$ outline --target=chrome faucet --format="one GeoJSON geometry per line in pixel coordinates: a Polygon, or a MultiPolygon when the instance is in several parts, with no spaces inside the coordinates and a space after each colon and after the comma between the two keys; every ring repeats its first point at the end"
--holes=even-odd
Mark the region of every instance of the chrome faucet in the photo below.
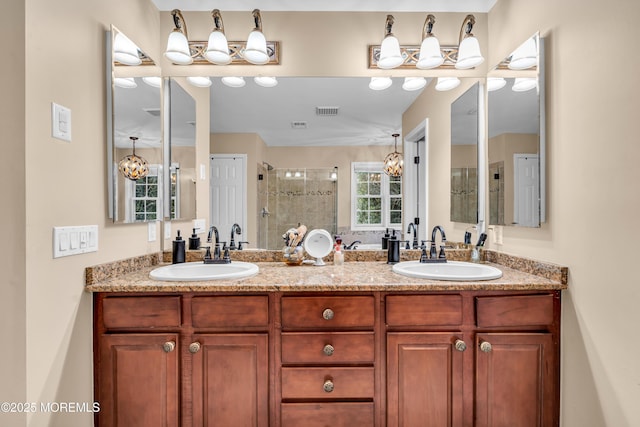
{"type": "Polygon", "coordinates": [[[343,248],[346,250],[355,250],[357,246],[355,245],[362,243],[361,241],[357,240],[356,240],[349,244],[350,245],[343,244],[343,248]]]}
{"type": "Polygon", "coordinates": [[[234,235],[236,234],[240,235],[242,232],[240,226],[236,223],[234,223],[231,229],[230,242],[229,246],[229,250],[236,250],[237,248],[235,242],[234,235]]]}
{"type": "Polygon", "coordinates": [[[441,262],[446,262],[446,255],[444,249],[446,242],[446,236],[444,231],[441,226],[438,225],[433,228],[431,237],[430,246],[430,259],[434,260],[437,259],[443,261],[441,262]],[[437,252],[436,247],[436,243],[435,243],[437,231],[440,231],[442,244],[441,244],[439,253],[437,252]]]}
{"type": "MultiPolygon", "coordinates": [[[[409,224],[407,231],[407,233],[409,233],[413,230],[412,250],[413,249],[417,249],[418,247],[417,229],[417,225],[412,222],[412,223],[409,224]]],[[[407,250],[408,248],[408,242],[407,244],[407,250]]]]}

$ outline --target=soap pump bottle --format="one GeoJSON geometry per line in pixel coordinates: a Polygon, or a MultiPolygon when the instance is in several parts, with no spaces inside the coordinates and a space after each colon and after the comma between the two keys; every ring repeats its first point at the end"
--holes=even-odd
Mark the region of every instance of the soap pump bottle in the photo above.
{"type": "Polygon", "coordinates": [[[393,264],[398,263],[400,259],[400,240],[398,240],[394,228],[392,236],[388,239],[388,257],[387,264],[393,264]]]}
{"type": "Polygon", "coordinates": [[[196,232],[196,228],[193,228],[193,232],[191,237],[189,239],[189,245],[188,249],[191,250],[195,250],[199,249],[201,244],[200,239],[196,232]]]}
{"type": "Polygon", "coordinates": [[[384,250],[388,249],[388,242],[390,237],[389,232],[389,228],[386,228],[386,230],[384,235],[382,238],[381,249],[384,250]]]}
{"type": "Polygon", "coordinates": [[[176,239],[173,242],[172,264],[181,263],[185,263],[185,242],[182,238],[180,234],[180,230],[178,230],[176,239]]]}
{"type": "Polygon", "coordinates": [[[342,240],[340,236],[336,236],[335,240],[333,261],[335,266],[336,265],[343,265],[344,263],[344,254],[341,250],[341,246],[342,240]]]}

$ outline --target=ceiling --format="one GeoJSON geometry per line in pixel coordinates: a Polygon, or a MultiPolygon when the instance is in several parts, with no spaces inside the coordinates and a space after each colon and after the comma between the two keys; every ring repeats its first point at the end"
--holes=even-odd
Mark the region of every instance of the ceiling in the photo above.
{"type": "MultiPolygon", "coordinates": [[[[397,132],[403,134],[401,127],[403,113],[422,91],[407,92],[401,89],[403,78],[394,78],[392,87],[383,91],[373,91],[368,88],[369,78],[279,78],[279,85],[273,88],[264,88],[257,85],[248,77],[246,86],[239,88],[230,88],[223,85],[218,78],[212,78],[210,132],[215,133],[258,133],[268,146],[327,146],[350,145],[391,145],[393,141],[391,134],[397,132]],[[337,116],[321,117],[316,115],[316,107],[339,107],[337,116]],[[306,124],[303,129],[291,127],[293,122],[306,124]]],[[[159,10],[166,11],[178,8],[184,11],[209,11],[215,8],[225,11],[251,11],[257,6],[263,11],[340,11],[425,12],[464,12],[487,13],[497,0],[402,0],[392,2],[385,0],[369,0],[365,2],[353,0],[263,0],[259,1],[231,0],[152,0],[159,10]]]]}

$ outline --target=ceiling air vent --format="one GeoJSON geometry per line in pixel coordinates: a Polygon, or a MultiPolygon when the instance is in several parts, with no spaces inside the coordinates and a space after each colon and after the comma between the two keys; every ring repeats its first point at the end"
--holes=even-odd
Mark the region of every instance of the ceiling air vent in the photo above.
{"type": "Polygon", "coordinates": [[[316,115],[319,116],[334,116],[338,115],[338,113],[339,107],[333,107],[319,106],[317,107],[316,108],[316,115]]]}
{"type": "Polygon", "coordinates": [[[144,111],[151,115],[155,117],[160,117],[160,108],[143,108],[143,112],[144,111]]]}
{"type": "Polygon", "coordinates": [[[307,129],[307,122],[305,121],[292,121],[291,124],[292,129],[307,129]]]}

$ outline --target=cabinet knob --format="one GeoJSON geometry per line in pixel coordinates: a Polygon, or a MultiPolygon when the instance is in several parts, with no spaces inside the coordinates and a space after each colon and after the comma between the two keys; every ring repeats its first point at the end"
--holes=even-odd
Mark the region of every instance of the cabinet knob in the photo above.
{"type": "Polygon", "coordinates": [[[467,347],[466,343],[462,340],[461,339],[457,339],[455,342],[455,346],[456,350],[461,352],[465,351],[467,347]]]}
{"type": "Polygon", "coordinates": [[[331,356],[334,352],[334,347],[330,344],[326,344],[323,349],[324,354],[327,356],[331,356]]]}
{"type": "Polygon", "coordinates": [[[194,342],[189,345],[189,352],[193,354],[197,353],[200,349],[201,348],[201,344],[198,342],[194,342]]]}
{"type": "Polygon", "coordinates": [[[163,344],[163,350],[167,353],[172,352],[175,348],[176,345],[174,341],[168,341],[163,344]]]}
{"type": "Polygon", "coordinates": [[[329,320],[333,319],[334,315],[334,311],[332,310],[333,309],[327,308],[323,311],[322,315],[325,320],[329,320]]]}
{"type": "Polygon", "coordinates": [[[333,380],[326,380],[323,385],[323,388],[325,392],[329,393],[333,391],[334,389],[334,385],[332,381],[333,380]]]}
{"type": "Polygon", "coordinates": [[[482,341],[480,345],[480,350],[483,352],[488,353],[492,351],[492,345],[488,342],[486,341],[482,341]]]}

